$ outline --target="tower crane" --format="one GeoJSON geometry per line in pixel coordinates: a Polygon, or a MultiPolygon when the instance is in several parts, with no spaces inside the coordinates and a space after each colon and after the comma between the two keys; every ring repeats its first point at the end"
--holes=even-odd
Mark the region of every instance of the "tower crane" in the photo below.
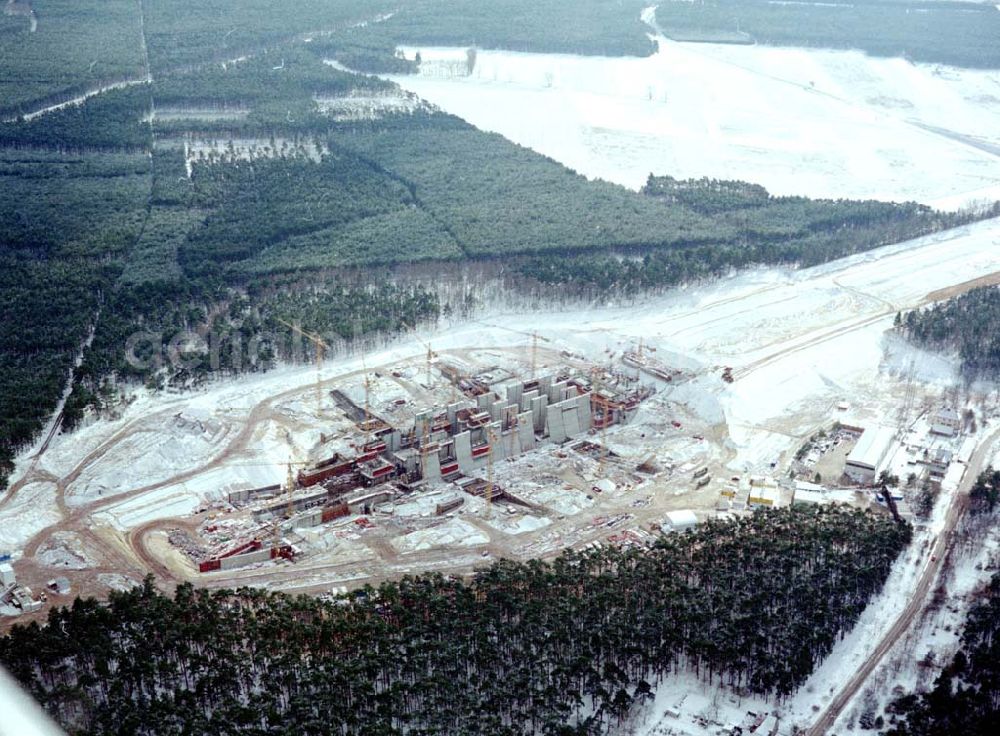
{"type": "Polygon", "coordinates": [[[487,464],[487,484],[484,495],[485,503],[486,518],[490,518],[492,511],[492,501],[494,486],[494,447],[496,439],[496,435],[491,426],[487,426],[487,439],[488,443],[487,464]]]}
{"type": "Polygon", "coordinates": [[[227,463],[225,467],[273,467],[276,465],[284,465],[286,468],[286,475],[282,490],[287,496],[287,502],[286,513],[290,517],[294,510],[294,506],[293,493],[298,485],[292,468],[311,465],[306,461],[297,461],[290,459],[284,463],[272,462],[267,462],[227,463]]]}
{"type": "Polygon", "coordinates": [[[591,399],[593,410],[593,415],[596,419],[598,406],[601,411],[601,446],[599,451],[597,475],[602,479],[604,475],[607,446],[606,431],[609,420],[609,407],[607,401],[601,392],[602,385],[601,368],[595,366],[591,371],[591,399]]]}
{"type": "Polygon", "coordinates": [[[530,378],[536,378],[537,360],[537,352],[539,336],[536,330],[535,332],[532,332],[531,361],[531,371],[530,378]]]}
{"type": "Polygon", "coordinates": [[[493,324],[481,320],[477,320],[477,322],[486,326],[500,329],[517,334],[524,335],[531,338],[531,362],[532,376],[533,378],[537,365],[537,353],[538,341],[551,342],[550,338],[540,335],[537,331],[527,332],[523,331],[501,325],[493,324]]]}
{"type": "Polygon", "coordinates": [[[320,336],[302,329],[300,325],[291,323],[279,317],[277,321],[285,325],[298,334],[312,342],[315,347],[316,359],[316,391],[317,415],[322,411],[322,391],[320,374],[323,360],[323,352],[330,349],[328,345],[320,336]]]}
{"type": "Polygon", "coordinates": [[[363,375],[364,399],[364,419],[360,426],[366,434],[365,442],[369,439],[367,433],[372,429],[371,410],[371,383],[366,361],[366,353],[364,341],[360,339],[361,330],[360,325],[356,322],[354,326],[354,341],[359,345],[361,362],[363,375]]]}
{"type": "Polygon", "coordinates": [[[426,373],[425,387],[430,390],[431,386],[431,370],[432,360],[437,357],[437,353],[433,351],[431,344],[414,333],[414,337],[427,349],[425,361],[426,373]]]}
{"type": "Polygon", "coordinates": [[[363,375],[364,395],[365,393],[364,406],[364,420],[362,426],[366,433],[371,427],[371,417],[370,402],[371,386],[369,373],[367,370],[365,352],[362,346],[361,355],[361,359],[363,375]]]}

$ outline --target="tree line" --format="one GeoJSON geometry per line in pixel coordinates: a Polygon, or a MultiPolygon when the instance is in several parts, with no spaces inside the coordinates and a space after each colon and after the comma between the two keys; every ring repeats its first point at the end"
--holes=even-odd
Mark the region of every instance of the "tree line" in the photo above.
{"type": "Polygon", "coordinates": [[[961,373],[968,380],[984,379],[989,380],[1000,376],[1000,286],[987,286],[970,290],[964,294],[923,309],[914,310],[896,316],[895,329],[916,345],[933,350],[954,352],[959,356],[961,373]]]}
{"type": "Polygon", "coordinates": [[[674,672],[690,672],[702,680],[780,700],[792,693],[852,626],[909,539],[910,529],[880,514],[827,506],[809,510],[761,511],[741,520],[708,523],[692,531],[661,537],[653,547],[564,553],[551,563],[502,560],[478,571],[468,583],[438,574],[412,575],[329,602],[247,589],[212,591],[180,585],[171,600],[157,592],[149,577],[143,587],[111,595],[107,604],[78,599],[71,607],[52,610],[47,625],[16,626],[0,643],[0,661],[65,727],[78,734],[286,733],[307,734],[605,734],[651,697],[662,680],[674,672]]]}
{"type": "Polygon", "coordinates": [[[121,271],[121,261],[141,231],[150,189],[150,165],[145,156],[73,154],[34,150],[8,150],[0,153],[0,315],[0,459],[0,491],[4,488],[16,454],[30,445],[51,415],[69,380],[70,370],[97,316],[104,296],[111,292],[121,271]]]}
{"type": "Polygon", "coordinates": [[[1000,52],[995,41],[1000,33],[1000,16],[991,4],[974,2],[928,2],[905,0],[872,0],[847,4],[821,3],[769,2],[765,0],[708,0],[698,3],[669,2],[657,5],[656,18],[666,36],[680,40],[733,41],[774,45],[842,49],[858,49],[875,57],[901,57],[918,62],[945,64],[974,68],[995,69],[1000,65],[1000,52]]]}
{"type": "Polygon", "coordinates": [[[704,218],[713,225],[710,232],[701,233],[690,225],[682,226],[684,235],[667,248],[655,246],[655,241],[627,243],[623,238],[618,247],[590,253],[565,249],[563,259],[533,258],[523,259],[516,268],[526,280],[560,286],[574,293],[596,297],[660,289],[755,265],[786,265],[810,266],[1000,214],[1000,203],[977,213],[946,213],[915,203],[892,203],[869,200],[831,200],[772,196],[760,185],[735,180],[699,179],[679,180],[672,177],[651,175],[641,192],[683,222],[684,215],[704,218]]]}

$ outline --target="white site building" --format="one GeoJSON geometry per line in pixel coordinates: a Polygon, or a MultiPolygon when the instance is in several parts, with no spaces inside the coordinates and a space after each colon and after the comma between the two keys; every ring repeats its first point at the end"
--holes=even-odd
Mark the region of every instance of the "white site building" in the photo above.
{"type": "Polygon", "coordinates": [[[661,530],[665,533],[681,531],[695,527],[698,523],[698,519],[693,510],[688,509],[667,512],[661,526],[661,530]]]}
{"type": "Polygon", "coordinates": [[[961,428],[962,419],[959,413],[955,410],[951,408],[944,408],[937,413],[934,418],[930,431],[930,433],[946,437],[952,437],[958,434],[961,428]]]}
{"type": "Polygon", "coordinates": [[[846,460],[844,473],[857,483],[872,483],[882,468],[896,441],[895,430],[889,427],[879,426],[866,428],[846,460]]]}

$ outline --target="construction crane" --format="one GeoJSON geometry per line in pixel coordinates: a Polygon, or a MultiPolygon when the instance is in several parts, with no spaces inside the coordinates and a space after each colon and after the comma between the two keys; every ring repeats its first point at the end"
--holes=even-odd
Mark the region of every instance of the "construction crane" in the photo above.
{"type": "Polygon", "coordinates": [[[419,445],[419,451],[421,474],[421,479],[426,478],[426,459],[427,447],[430,442],[432,425],[434,417],[433,410],[428,410],[426,418],[422,423],[422,428],[419,445]]]}
{"type": "Polygon", "coordinates": [[[315,346],[316,360],[316,392],[317,414],[320,414],[322,410],[322,397],[321,376],[320,378],[324,350],[329,350],[327,343],[319,336],[313,333],[303,330],[299,325],[291,323],[281,318],[276,318],[278,321],[312,342],[315,346]]]}
{"type": "MultiPolygon", "coordinates": [[[[361,359],[363,375],[363,382],[365,398],[364,401],[364,420],[362,427],[367,434],[371,426],[371,417],[370,402],[371,386],[369,374],[367,370],[364,347],[362,345],[361,352],[361,359]]],[[[366,443],[368,438],[366,433],[366,443]]]]}
{"type": "Polygon", "coordinates": [[[530,375],[532,379],[536,377],[537,361],[537,352],[539,336],[536,332],[532,332],[531,362],[531,371],[530,375]]]}
{"type": "Polygon", "coordinates": [[[287,465],[286,486],[286,491],[288,496],[287,515],[288,519],[292,517],[294,513],[294,500],[293,495],[296,485],[296,481],[293,472],[293,461],[289,460],[286,464],[287,465]]]}
{"type": "Polygon", "coordinates": [[[426,378],[425,385],[428,390],[431,388],[431,384],[432,372],[431,373],[432,360],[437,357],[437,353],[433,351],[431,344],[414,333],[414,337],[426,348],[426,378]]]}
{"type": "Polygon", "coordinates": [[[511,328],[501,325],[493,324],[480,320],[475,321],[485,326],[500,329],[517,334],[528,336],[532,339],[531,350],[532,377],[536,369],[537,361],[537,345],[538,341],[551,342],[549,338],[539,335],[537,331],[527,332],[511,328]]]}
{"type": "Polygon", "coordinates": [[[496,435],[492,428],[488,426],[487,431],[488,452],[487,455],[487,484],[484,495],[485,503],[485,518],[491,517],[492,500],[494,487],[494,444],[496,439],[496,435]]]}
{"type": "Polygon", "coordinates": [[[366,362],[366,353],[364,341],[360,339],[361,331],[359,322],[355,322],[354,327],[354,341],[358,344],[360,351],[360,357],[363,375],[364,401],[364,418],[361,427],[366,434],[365,439],[366,444],[369,439],[368,432],[372,429],[371,410],[371,384],[366,362]]]}
{"type": "Polygon", "coordinates": [[[276,556],[281,544],[281,529],[277,517],[272,519],[270,532],[271,542],[272,557],[276,556]]]}
{"type": "Polygon", "coordinates": [[[601,435],[601,444],[598,456],[598,464],[597,475],[600,480],[604,475],[607,446],[606,428],[609,422],[609,407],[607,401],[601,392],[602,385],[601,368],[595,366],[591,371],[591,398],[593,415],[596,420],[597,408],[601,407],[601,421],[600,425],[601,435]]]}
{"type": "Polygon", "coordinates": [[[293,467],[308,466],[312,463],[305,461],[296,461],[290,459],[283,463],[270,462],[248,463],[227,463],[225,467],[273,467],[280,464],[286,466],[286,476],[282,491],[287,494],[287,502],[286,513],[288,517],[292,517],[294,510],[294,502],[293,493],[297,486],[297,482],[293,471],[293,467]]]}

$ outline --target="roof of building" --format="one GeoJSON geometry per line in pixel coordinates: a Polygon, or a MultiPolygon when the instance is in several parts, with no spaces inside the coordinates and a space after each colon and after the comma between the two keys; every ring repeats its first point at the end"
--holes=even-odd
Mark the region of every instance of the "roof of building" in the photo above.
{"type": "Polygon", "coordinates": [[[954,428],[944,424],[936,423],[931,426],[930,433],[950,437],[955,436],[956,432],[954,428]]]}
{"type": "Polygon", "coordinates": [[[689,527],[697,525],[698,521],[697,517],[693,511],[689,509],[667,512],[664,521],[664,525],[668,525],[676,529],[689,527]]]}
{"type": "Polygon", "coordinates": [[[892,428],[879,426],[865,429],[855,446],[847,458],[847,465],[858,466],[874,470],[878,467],[885,457],[894,440],[895,432],[892,428]]]}
{"type": "Polygon", "coordinates": [[[949,450],[945,448],[937,448],[932,455],[932,460],[936,463],[947,464],[951,462],[954,454],[949,450]]]}
{"type": "Polygon", "coordinates": [[[949,407],[943,409],[938,412],[937,417],[938,419],[946,421],[960,421],[960,416],[957,411],[949,407]]]}
{"type": "Polygon", "coordinates": [[[831,502],[831,498],[824,492],[809,489],[797,488],[794,495],[793,503],[798,504],[822,504],[831,502]]]}
{"type": "Polygon", "coordinates": [[[824,486],[821,485],[800,480],[795,480],[795,486],[796,490],[819,491],[821,492],[826,490],[824,486]]]}

